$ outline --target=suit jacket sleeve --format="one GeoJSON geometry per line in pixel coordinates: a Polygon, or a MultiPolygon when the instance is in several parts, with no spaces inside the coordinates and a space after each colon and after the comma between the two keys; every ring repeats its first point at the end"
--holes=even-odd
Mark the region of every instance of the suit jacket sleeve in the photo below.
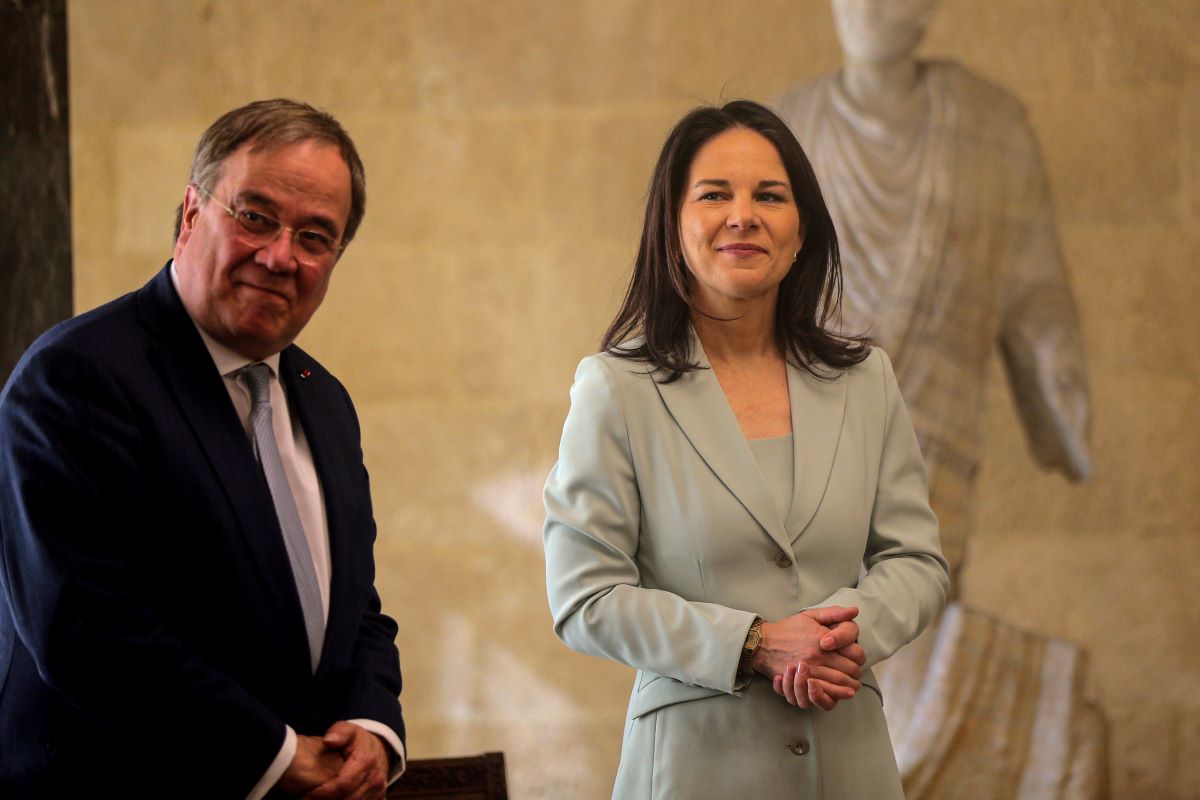
{"type": "Polygon", "coordinates": [[[348,468],[356,471],[361,492],[351,501],[360,505],[359,512],[368,522],[370,529],[367,533],[356,532],[360,546],[366,548],[361,574],[356,577],[365,588],[366,601],[359,618],[354,644],[353,677],[337,715],[338,719],[370,719],[385,725],[394,731],[403,744],[406,740],[406,732],[398,699],[402,686],[398,649],[395,644],[398,627],[393,619],[382,612],[380,596],[374,586],[375,575],[373,553],[375,530],[368,476],[361,447],[361,429],[350,396],[339,382],[337,387],[352,425],[352,437],[350,441],[353,451],[348,468]]]}
{"type": "Polygon", "coordinates": [[[20,636],[44,680],[84,714],[118,736],[154,736],[169,719],[177,772],[210,781],[217,796],[245,796],[281,747],[285,724],[217,665],[199,660],[159,614],[139,567],[140,537],[173,535],[148,496],[145,457],[156,444],[145,440],[128,393],[106,370],[76,350],[51,344],[30,355],[15,374],[0,404],[0,562],[3,588],[20,636]]]}
{"type": "Polygon", "coordinates": [[[547,515],[544,527],[548,595],[556,633],[571,649],[611,659],[691,684],[732,692],[738,657],[754,613],[710,603],[690,601],[668,591],[642,587],[636,557],[642,532],[639,487],[628,439],[619,387],[602,357],[590,357],[580,364],[571,393],[571,405],[562,436],[559,458],[548,479],[544,494],[547,515]]]}
{"type": "Polygon", "coordinates": [[[837,590],[817,606],[855,606],[859,608],[860,642],[867,654],[867,667],[887,658],[922,631],[943,608],[949,588],[948,568],[940,548],[937,520],[928,502],[928,484],[919,446],[890,363],[883,351],[876,348],[882,364],[880,393],[885,424],[866,548],[862,562],[866,572],[857,585],[837,590]]]}

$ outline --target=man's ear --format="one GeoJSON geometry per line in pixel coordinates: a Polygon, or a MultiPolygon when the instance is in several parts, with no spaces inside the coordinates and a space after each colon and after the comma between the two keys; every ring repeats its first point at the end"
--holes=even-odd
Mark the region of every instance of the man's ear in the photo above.
{"type": "Polygon", "coordinates": [[[186,188],[180,219],[180,228],[177,243],[177,247],[185,244],[195,224],[195,220],[201,209],[202,196],[196,187],[190,184],[186,188]]]}

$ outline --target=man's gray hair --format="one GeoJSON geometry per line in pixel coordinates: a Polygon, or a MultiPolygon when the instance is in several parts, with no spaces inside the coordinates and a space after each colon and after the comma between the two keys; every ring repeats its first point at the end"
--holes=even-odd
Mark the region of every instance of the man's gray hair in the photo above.
{"type": "MultiPolygon", "coordinates": [[[[353,141],[333,116],[305,103],[281,98],[254,102],[225,113],[206,130],[199,141],[188,181],[206,194],[211,193],[221,178],[221,170],[225,160],[247,142],[255,150],[268,150],[309,140],[325,142],[338,148],[349,169],[351,180],[351,206],[342,239],[343,246],[353,238],[365,212],[365,176],[363,166],[353,141]]],[[[177,240],[181,229],[183,204],[176,211],[174,236],[177,240]]]]}

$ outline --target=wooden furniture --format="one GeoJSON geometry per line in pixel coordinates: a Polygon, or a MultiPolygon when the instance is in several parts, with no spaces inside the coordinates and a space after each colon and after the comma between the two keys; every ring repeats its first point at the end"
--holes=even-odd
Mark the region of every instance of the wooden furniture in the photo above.
{"type": "Polygon", "coordinates": [[[409,759],[404,775],[390,787],[387,796],[388,800],[508,800],[504,758],[502,752],[490,752],[478,756],[431,759],[409,759]]]}

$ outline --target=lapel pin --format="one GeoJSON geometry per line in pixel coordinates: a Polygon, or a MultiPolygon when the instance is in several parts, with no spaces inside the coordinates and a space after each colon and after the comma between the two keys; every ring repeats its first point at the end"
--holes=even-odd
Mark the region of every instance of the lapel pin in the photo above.
{"type": "Polygon", "coordinates": [[[311,371],[308,369],[304,369],[300,371],[299,376],[301,379],[305,379],[311,376],[311,371]]]}

